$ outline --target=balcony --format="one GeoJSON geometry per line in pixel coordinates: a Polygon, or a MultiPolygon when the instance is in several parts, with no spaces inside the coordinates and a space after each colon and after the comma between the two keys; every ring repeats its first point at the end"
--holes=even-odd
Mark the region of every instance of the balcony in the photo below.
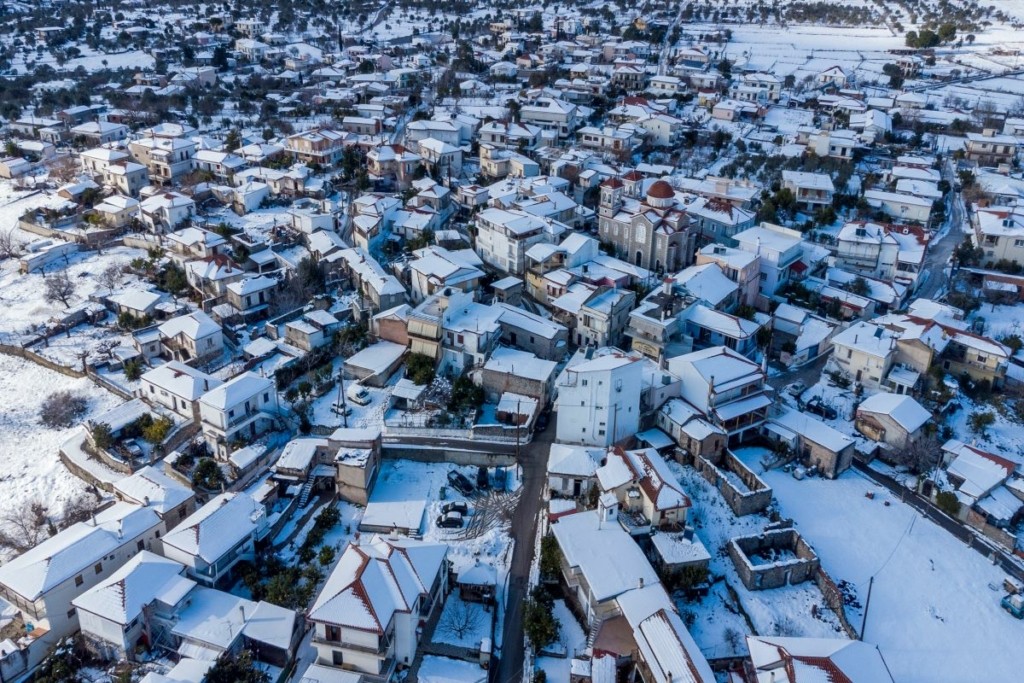
{"type": "Polygon", "coordinates": [[[373,646],[349,642],[344,640],[332,640],[320,636],[315,634],[312,639],[314,643],[323,644],[333,648],[344,650],[350,650],[368,654],[379,657],[385,656],[391,648],[392,643],[389,639],[383,638],[379,638],[377,646],[373,646]]]}

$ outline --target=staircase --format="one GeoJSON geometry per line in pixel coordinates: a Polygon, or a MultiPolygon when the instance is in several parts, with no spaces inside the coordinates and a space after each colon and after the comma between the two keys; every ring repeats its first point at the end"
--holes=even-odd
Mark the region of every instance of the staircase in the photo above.
{"type": "Polygon", "coordinates": [[[311,472],[303,485],[299,495],[299,499],[298,503],[299,509],[305,508],[309,500],[315,479],[313,472],[311,472]]]}
{"type": "Polygon", "coordinates": [[[586,643],[586,647],[589,649],[593,648],[603,623],[603,619],[595,617],[589,630],[586,643]]]}

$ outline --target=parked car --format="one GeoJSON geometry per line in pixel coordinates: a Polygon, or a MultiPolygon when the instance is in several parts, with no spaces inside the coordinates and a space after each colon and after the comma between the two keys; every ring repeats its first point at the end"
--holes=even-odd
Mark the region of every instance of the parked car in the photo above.
{"type": "Polygon", "coordinates": [[[804,405],[804,410],[809,413],[814,414],[827,419],[832,420],[838,418],[838,412],[830,406],[825,404],[820,397],[814,397],[804,405]]]}
{"type": "Polygon", "coordinates": [[[471,495],[475,489],[469,479],[457,471],[454,470],[449,472],[447,476],[449,484],[463,495],[471,495]]]}
{"type": "Polygon", "coordinates": [[[479,466],[477,472],[477,480],[476,485],[478,489],[485,490],[490,488],[489,474],[487,468],[483,466],[479,466]]]}
{"type": "Polygon", "coordinates": [[[546,430],[549,424],[550,420],[550,412],[545,410],[539,414],[535,422],[535,432],[542,432],[546,430]]]}
{"type": "Polygon", "coordinates": [[[361,406],[368,405],[371,401],[371,397],[367,388],[360,384],[356,383],[349,386],[346,391],[346,395],[349,401],[361,406]]]}
{"type": "Polygon", "coordinates": [[[436,526],[443,528],[462,528],[463,524],[463,516],[457,512],[448,512],[437,517],[436,526]]]}
{"type": "Polygon", "coordinates": [[[785,389],[787,393],[794,397],[799,397],[803,392],[807,388],[805,384],[802,380],[798,380],[788,385],[787,385],[785,389]]]}
{"type": "Polygon", "coordinates": [[[469,511],[469,507],[467,503],[460,501],[450,502],[443,505],[441,509],[442,515],[452,512],[457,512],[463,515],[467,515],[469,511]]]}

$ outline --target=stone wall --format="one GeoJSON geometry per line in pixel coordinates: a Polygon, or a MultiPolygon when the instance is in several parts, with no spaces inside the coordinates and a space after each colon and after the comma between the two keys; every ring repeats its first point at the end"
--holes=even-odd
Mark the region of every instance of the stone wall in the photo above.
{"type": "Polygon", "coordinates": [[[820,566],[818,557],[808,543],[793,529],[780,529],[756,535],[740,537],[731,539],[727,547],[729,555],[744,585],[750,590],[762,590],[800,583],[814,578],[820,566]],[[788,556],[775,561],[755,562],[754,557],[783,552],[788,556]]]}
{"type": "Polygon", "coordinates": [[[697,456],[694,461],[694,466],[708,482],[717,488],[736,516],[742,516],[762,512],[771,504],[773,493],[771,488],[755,473],[743,463],[728,449],[718,454],[705,456],[697,456]],[[741,490],[727,477],[726,472],[734,474],[745,486],[747,490],[741,490]]]}

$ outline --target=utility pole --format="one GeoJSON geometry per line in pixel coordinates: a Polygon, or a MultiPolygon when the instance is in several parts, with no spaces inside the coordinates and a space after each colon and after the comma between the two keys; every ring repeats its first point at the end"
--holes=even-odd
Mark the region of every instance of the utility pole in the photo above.
{"type": "Polygon", "coordinates": [[[869,608],[873,585],[874,575],[869,580],[869,586],[865,604],[864,614],[862,622],[862,627],[860,633],[860,640],[863,641],[865,633],[869,608]]]}

